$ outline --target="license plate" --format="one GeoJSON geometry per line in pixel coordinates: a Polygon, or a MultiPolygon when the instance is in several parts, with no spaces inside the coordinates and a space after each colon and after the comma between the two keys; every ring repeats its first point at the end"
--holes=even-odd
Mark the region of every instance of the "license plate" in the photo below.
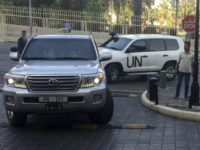
{"type": "Polygon", "coordinates": [[[60,103],[64,103],[68,102],[68,98],[67,97],[57,96],[52,96],[48,97],[39,97],[39,102],[42,103],[56,103],[56,102],[60,103]]]}
{"type": "Polygon", "coordinates": [[[61,112],[62,110],[62,103],[46,103],[45,105],[46,111],[51,112],[61,112]]]}

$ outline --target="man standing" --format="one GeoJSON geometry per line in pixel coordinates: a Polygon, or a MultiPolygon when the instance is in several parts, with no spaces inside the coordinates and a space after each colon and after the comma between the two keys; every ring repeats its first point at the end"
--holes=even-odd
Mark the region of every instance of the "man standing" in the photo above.
{"type": "Polygon", "coordinates": [[[26,31],[22,31],[21,35],[22,35],[18,40],[18,58],[20,58],[24,48],[27,42],[26,33],[26,31]]]}
{"type": "Polygon", "coordinates": [[[184,97],[187,98],[188,98],[188,96],[189,86],[191,73],[193,74],[194,69],[193,64],[194,66],[194,57],[193,53],[190,52],[190,42],[186,41],[185,43],[184,41],[184,52],[180,53],[178,61],[175,69],[175,73],[177,74],[177,81],[176,90],[176,94],[174,98],[174,99],[178,99],[183,78],[184,76],[185,78],[185,90],[184,97]]]}

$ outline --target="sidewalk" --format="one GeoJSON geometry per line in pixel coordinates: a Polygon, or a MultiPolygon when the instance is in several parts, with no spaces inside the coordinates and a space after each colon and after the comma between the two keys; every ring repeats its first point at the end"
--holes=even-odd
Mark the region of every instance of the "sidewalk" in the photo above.
{"type": "Polygon", "coordinates": [[[184,83],[182,83],[182,87],[180,93],[180,95],[178,99],[173,99],[173,98],[175,94],[176,88],[175,86],[171,86],[164,89],[158,88],[158,90],[159,104],[161,105],[170,107],[183,110],[194,111],[194,112],[199,111],[200,113],[200,106],[193,106],[192,109],[189,109],[189,98],[187,99],[184,98],[184,83]]]}
{"type": "Polygon", "coordinates": [[[189,98],[187,99],[184,98],[184,82],[182,83],[182,87],[180,93],[179,99],[173,99],[174,95],[175,95],[176,87],[175,82],[168,84],[166,88],[164,89],[160,89],[162,88],[158,87],[158,105],[155,105],[155,102],[149,100],[149,95],[147,91],[144,92],[141,99],[143,104],[147,107],[151,109],[159,112],[163,114],[178,118],[189,120],[198,121],[200,121],[200,106],[192,106],[192,109],[189,109],[189,98]]]}

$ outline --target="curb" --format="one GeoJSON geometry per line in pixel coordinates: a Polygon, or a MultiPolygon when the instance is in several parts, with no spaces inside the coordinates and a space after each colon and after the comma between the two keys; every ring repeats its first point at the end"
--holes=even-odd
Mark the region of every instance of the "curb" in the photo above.
{"type": "Polygon", "coordinates": [[[176,118],[188,120],[193,121],[200,121],[200,113],[198,112],[194,112],[181,110],[168,107],[159,105],[156,105],[152,102],[146,97],[147,91],[143,92],[141,99],[141,102],[148,108],[161,113],[165,115],[171,116],[172,117],[176,117],[176,118]]]}

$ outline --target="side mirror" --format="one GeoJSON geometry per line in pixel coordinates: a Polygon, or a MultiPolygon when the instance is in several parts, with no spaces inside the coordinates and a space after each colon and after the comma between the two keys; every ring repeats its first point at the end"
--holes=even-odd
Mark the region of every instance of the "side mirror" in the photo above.
{"type": "Polygon", "coordinates": [[[100,61],[104,61],[112,59],[112,53],[110,52],[100,52],[100,61]]]}
{"type": "Polygon", "coordinates": [[[17,61],[19,60],[18,55],[18,48],[16,47],[12,47],[11,46],[9,55],[10,59],[17,61]]]}

